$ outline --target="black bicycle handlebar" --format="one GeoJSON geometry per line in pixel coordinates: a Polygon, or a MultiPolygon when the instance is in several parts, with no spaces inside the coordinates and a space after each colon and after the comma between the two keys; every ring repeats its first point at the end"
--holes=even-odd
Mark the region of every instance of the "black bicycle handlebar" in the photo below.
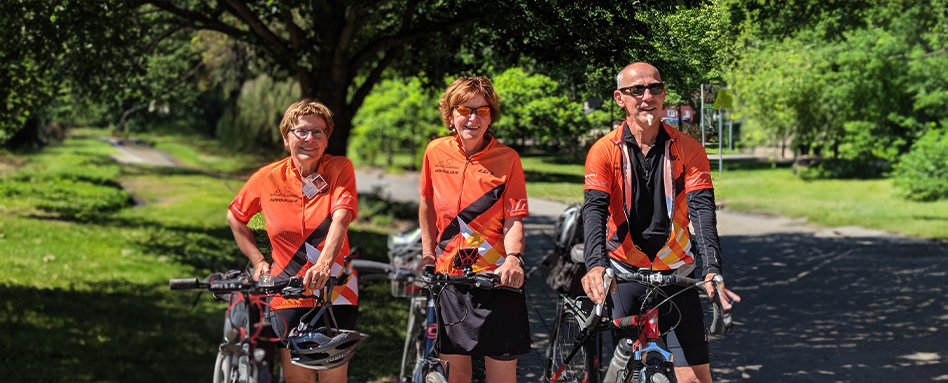
{"type": "Polygon", "coordinates": [[[500,276],[495,274],[480,274],[466,273],[463,275],[451,275],[434,272],[434,265],[427,265],[421,275],[421,281],[430,285],[465,285],[488,290],[504,290],[513,292],[523,294],[522,289],[504,285],[501,284],[500,276]]]}
{"type": "MultiPolygon", "coordinates": [[[[213,293],[230,293],[242,291],[254,294],[269,294],[278,293],[288,298],[297,298],[302,297],[302,277],[297,276],[270,284],[262,285],[258,282],[254,281],[247,275],[240,278],[204,281],[195,278],[173,279],[169,281],[170,290],[185,290],[204,289],[213,293]]],[[[327,287],[337,286],[345,284],[351,274],[351,268],[345,268],[342,275],[335,277],[330,277],[326,284],[327,287]]]]}
{"type": "MultiPolygon", "coordinates": [[[[615,274],[612,269],[606,269],[604,276],[604,280],[613,277],[618,282],[643,282],[657,287],[666,286],[678,286],[690,288],[697,288],[709,282],[703,280],[677,275],[667,275],[644,270],[634,272],[615,274]]],[[[715,292],[714,297],[711,298],[713,315],[711,324],[708,330],[711,335],[720,335],[730,331],[732,324],[732,319],[729,312],[725,312],[720,298],[724,293],[724,281],[722,276],[716,274],[710,283],[714,284],[715,292]]],[[[602,314],[602,306],[600,303],[585,322],[583,328],[592,331],[594,326],[601,322],[602,314]]],[[[611,320],[610,326],[618,328],[627,327],[632,324],[636,315],[611,320]]],[[[610,282],[606,282],[606,291],[608,291],[610,282]]]]}

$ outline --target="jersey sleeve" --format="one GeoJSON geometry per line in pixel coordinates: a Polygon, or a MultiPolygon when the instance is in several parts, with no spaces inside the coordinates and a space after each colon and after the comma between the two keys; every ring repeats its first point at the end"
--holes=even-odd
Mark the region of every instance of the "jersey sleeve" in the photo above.
{"type": "Polygon", "coordinates": [[[434,143],[432,141],[425,150],[421,168],[421,173],[419,181],[419,193],[422,198],[433,198],[434,195],[431,180],[430,168],[429,163],[434,143]]]}
{"type": "Polygon", "coordinates": [[[247,223],[257,213],[261,211],[260,197],[262,188],[262,184],[266,176],[265,175],[263,169],[253,174],[230,203],[229,208],[235,217],[242,222],[247,223]]]}
{"type": "Polygon", "coordinates": [[[693,144],[687,146],[686,159],[684,163],[685,188],[684,192],[687,193],[702,189],[713,188],[712,180],[710,171],[710,167],[706,152],[697,145],[693,144]]]}
{"type": "Polygon", "coordinates": [[[512,159],[512,166],[504,193],[504,217],[525,216],[529,215],[528,208],[528,203],[526,190],[524,173],[519,155],[513,152],[512,159]]]}
{"type": "Polygon", "coordinates": [[[607,140],[598,140],[589,151],[585,164],[584,190],[597,190],[607,193],[611,193],[613,179],[612,162],[612,153],[610,149],[611,142],[607,140]]]}
{"type": "Polygon", "coordinates": [[[332,206],[329,213],[331,214],[340,209],[347,209],[353,211],[353,219],[355,219],[358,211],[358,200],[356,183],[354,170],[351,161],[346,158],[342,158],[342,165],[339,169],[336,176],[336,181],[333,186],[332,195],[332,206]]]}

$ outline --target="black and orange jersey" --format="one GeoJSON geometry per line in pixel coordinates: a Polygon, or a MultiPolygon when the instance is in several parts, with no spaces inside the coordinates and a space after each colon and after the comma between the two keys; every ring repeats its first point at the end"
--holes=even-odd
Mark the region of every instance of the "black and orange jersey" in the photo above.
{"type": "Polygon", "coordinates": [[[479,255],[473,268],[475,272],[493,270],[503,264],[507,253],[504,248],[504,223],[506,217],[528,216],[528,208],[524,174],[519,155],[512,149],[491,138],[486,147],[468,160],[456,135],[434,139],[427,147],[423,162],[419,190],[422,197],[432,199],[437,218],[435,222],[438,234],[436,251],[437,255],[436,267],[439,272],[460,273],[452,267],[452,261],[459,248],[477,248],[479,255]]]}
{"type": "MultiPolygon", "coordinates": [[[[339,209],[349,209],[356,215],[358,201],[353,167],[348,158],[324,154],[317,170],[329,186],[311,198],[306,198],[302,191],[302,180],[290,157],[264,167],[252,175],[230,204],[230,210],[236,218],[246,223],[258,212],[262,212],[266,222],[266,230],[272,246],[273,265],[270,272],[278,280],[285,280],[295,276],[302,276],[314,264],[308,259],[317,259],[325,244],[332,218],[332,214],[339,209]]],[[[358,281],[353,276],[345,286],[334,287],[332,301],[334,305],[356,305],[358,300],[358,281]]],[[[277,295],[270,303],[274,309],[312,307],[316,302],[312,299],[285,300],[277,295]]],[[[348,238],[344,238],[342,247],[331,268],[332,275],[342,274],[344,258],[349,252],[348,238]]]]}
{"type": "Polygon", "coordinates": [[[621,138],[625,127],[613,130],[594,144],[588,153],[585,168],[585,190],[602,191],[610,195],[608,210],[607,228],[605,248],[610,257],[636,267],[657,270],[672,270],[693,263],[694,259],[688,227],[690,223],[686,194],[696,190],[713,188],[707,155],[701,144],[694,139],[663,123],[662,127],[670,137],[664,142],[662,163],[660,167],[662,173],[666,210],[671,226],[667,241],[664,246],[652,260],[636,246],[629,234],[628,210],[635,207],[632,193],[633,171],[629,157],[628,143],[621,138]]]}

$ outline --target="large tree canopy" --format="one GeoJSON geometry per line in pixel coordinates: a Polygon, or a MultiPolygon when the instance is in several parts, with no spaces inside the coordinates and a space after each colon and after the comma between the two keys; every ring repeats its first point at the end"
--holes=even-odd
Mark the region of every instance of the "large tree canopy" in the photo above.
{"type": "MultiPolygon", "coordinates": [[[[127,43],[114,45],[134,52],[89,56],[93,63],[76,63],[76,67],[99,65],[107,70],[85,72],[89,76],[119,80],[148,69],[142,55],[182,31],[208,31],[221,34],[252,49],[258,69],[277,79],[292,78],[299,82],[302,96],[315,98],[327,104],[336,114],[336,128],[330,140],[330,151],[344,154],[354,115],[387,68],[406,75],[424,73],[426,78],[439,79],[446,75],[479,74],[487,67],[530,63],[581,91],[590,88],[594,94],[614,86],[609,83],[616,69],[631,61],[644,60],[669,64],[656,54],[655,45],[676,37],[661,30],[654,30],[661,15],[678,13],[702,2],[690,0],[673,3],[653,1],[619,2],[494,0],[482,1],[401,0],[381,1],[258,0],[176,1],[145,0],[110,3],[94,2],[32,3],[28,6],[4,2],[4,16],[14,20],[30,12],[38,18],[49,19],[42,8],[61,8],[71,14],[87,13],[42,22],[48,26],[38,30],[21,22],[3,27],[6,38],[15,39],[28,35],[52,43],[32,52],[44,57],[57,50],[57,33],[67,33],[63,41],[101,53],[114,52],[99,45],[116,37],[127,43]],[[102,20],[92,27],[86,20],[102,20]]],[[[665,72],[667,78],[695,78],[693,64],[702,60],[675,60],[665,72]]]]}

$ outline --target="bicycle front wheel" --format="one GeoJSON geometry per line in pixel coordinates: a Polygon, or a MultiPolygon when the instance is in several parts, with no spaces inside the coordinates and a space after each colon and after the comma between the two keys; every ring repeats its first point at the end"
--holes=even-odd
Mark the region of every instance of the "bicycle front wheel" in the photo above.
{"type": "Polygon", "coordinates": [[[424,357],[424,350],[427,331],[427,310],[425,297],[413,297],[410,304],[409,313],[400,371],[399,380],[400,383],[412,382],[414,373],[419,361],[424,357]]]}
{"type": "Polygon", "coordinates": [[[557,314],[548,349],[544,381],[554,380],[559,383],[583,383],[598,382],[598,375],[595,365],[596,352],[595,339],[592,338],[582,345],[570,361],[566,359],[576,346],[580,333],[580,326],[575,316],[566,307],[562,300],[557,310],[557,314]]]}
{"type": "Polygon", "coordinates": [[[216,359],[214,368],[213,383],[228,383],[232,382],[236,373],[237,364],[234,356],[219,352],[216,359]]]}

